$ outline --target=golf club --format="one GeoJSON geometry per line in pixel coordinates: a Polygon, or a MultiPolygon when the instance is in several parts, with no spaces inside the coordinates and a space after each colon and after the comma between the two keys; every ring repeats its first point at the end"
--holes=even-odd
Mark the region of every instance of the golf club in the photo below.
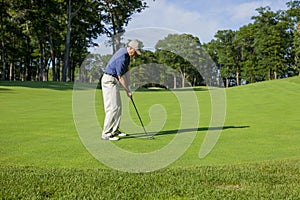
{"type": "Polygon", "coordinates": [[[145,133],[148,137],[148,139],[154,139],[153,135],[149,135],[146,131],[146,130],[140,116],[136,106],[133,100],[133,99],[132,95],[130,98],[134,107],[138,117],[142,126],[145,133]]]}

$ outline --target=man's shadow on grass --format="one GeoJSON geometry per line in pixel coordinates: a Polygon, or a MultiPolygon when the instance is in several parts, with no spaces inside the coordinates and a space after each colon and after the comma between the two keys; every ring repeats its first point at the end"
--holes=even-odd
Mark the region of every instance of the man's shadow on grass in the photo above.
{"type": "Polygon", "coordinates": [[[153,132],[147,132],[147,135],[144,133],[129,134],[126,138],[135,138],[151,136],[159,136],[177,134],[186,133],[198,131],[209,131],[207,130],[213,131],[218,130],[235,129],[239,129],[248,128],[251,126],[221,126],[219,127],[203,127],[197,128],[179,129],[169,130],[161,131],[157,133],[153,132]]]}

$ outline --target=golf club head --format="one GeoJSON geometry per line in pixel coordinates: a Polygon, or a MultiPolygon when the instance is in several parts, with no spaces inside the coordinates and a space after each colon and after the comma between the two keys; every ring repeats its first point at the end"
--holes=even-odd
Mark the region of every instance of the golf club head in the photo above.
{"type": "Polygon", "coordinates": [[[153,136],[149,136],[148,139],[149,140],[153,140],[155,138],[153,136]]]}

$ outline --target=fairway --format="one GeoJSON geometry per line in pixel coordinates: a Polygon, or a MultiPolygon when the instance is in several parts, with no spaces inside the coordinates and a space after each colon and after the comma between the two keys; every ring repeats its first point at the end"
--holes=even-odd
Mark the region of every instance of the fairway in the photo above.
{"type": "MultiPolygon", "coordinates": [[[[226,115],[224,127],[209,127],[211,116],[210,91],[205,87],[179,91],[184,95],[195,91],[199,106],[195,112],[200,112],[200,119],[199,124],[188,129],[180,129],[181,112],[179,107],[180,102],[176,98],[173,91],[160,90],[138,91],[134,92],[134,98],[147,130],[156,134],[154,140],[148,140],[142,137],[133,137],[143,132],[133,107],[130,103],[124,105],[124,114],[130,116],[122,121],[121,128],[133,136],[113,143],[128,152],[139,153],[145,153],[158,150],[170,143],[177,133],[189,135],[196,131],[194,140],[185,153],[177,160],[165,169],[169,179],[173,173],[185,174],[187,170],[197,174],[208,171],[211,167],[221,174],[224,169],[227,173],[225,180],[231,175],[234,179],[232,184],[225,186],[219,185],[219,190],[229,190],[242,188],[233,184],[238,179],[238,175],[233,172],[229,173],[231,168],[236,168],[237,172],[242,173],[243,168],[252,171],[261,163],[261,169],[268,168],[269,163],[274,163],[278,172],[282,171],[281,166],[293,168],[294,172],[299,172],[300,132],[300,77],[264,82],[226,89],[226,115]],[[219,139],[212,151],[205,158],[199,159],[199,151],[209,128],[223,129],[219,139]],[[159,131],[151,123],[159,124],[163,121],[159,118],[160,114],[164,120],[159,131]],[[127,126],[129,117],[136,125],[132,129],[127,126]]],[[[37,170],[37,174],[52,173],[60,179],[60,173],[70,174],[73,170],[80,174],[80,170],[88,170],[84,172],[89,177],[89,170],[99,173],[106,173],[109,168],[93,157],[86,149],[80,139],[75,126],[72,111],[72,103],[73,85],[64,83],[24,82],[0,82],[0,103],[1,107],[0,124],[0,146],[1,156],[0,160],[2,169],[1,178],[7,181],[4,176],[12,180],[14,172],[18,177],[23,170],[32,178],[27,168],[37,170]],[[59,171],[69,169],[70,171],[59,171]]],[[[101,89],[95,91],[96,113],[98,122],[102,126],[104,117],[101,89]]],[[[209,185],[209,178],[201,176],[201,181],[195,178],[195,181],[206,182],[207,186],[202,185],[199,190],[213,189],[209,185]]],[[[182,194],[174,194],[174,198],[195,197],[191,190],[186,196],[182,194]]],[[[111,174],[118,174],[125,179],[123,173],[112,170],[111,174]]],[[[152,175],[158,177],[162,170],[152,175]]],[[[151,179],[151,175],[143,177],[147,180],[151,179]]],[[[297,189],[292,195],[300,194],[297,189]]],[[[167,181],[160,177],[161,183],[167,181]]],[[[299,182],[299,174],[295,177],[299,182]]],[[[216,178],[212,173],[205,172],[216,178]]],[[[34,180],[32,184],[39,184],[34,180]]],[[[99,129],[99,141],[101,133],[99,129]]],[[[1,182],[2,186],[7,183],[1,182]]],[[[59,195],[58,191],[54,194],[59,195]]]]}

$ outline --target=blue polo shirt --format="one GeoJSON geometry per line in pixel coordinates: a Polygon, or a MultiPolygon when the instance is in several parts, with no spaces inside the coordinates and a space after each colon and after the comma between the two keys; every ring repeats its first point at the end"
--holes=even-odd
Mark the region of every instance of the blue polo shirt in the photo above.
{"type": "Polygon", "coordinates": [[[120,48],[112,57],[109,61],[105,69],[105,73],[109,74],[117,78],[118,76],[122,76],[123,75],[129,70],[130,58],[126,48],[120,48]]]}

